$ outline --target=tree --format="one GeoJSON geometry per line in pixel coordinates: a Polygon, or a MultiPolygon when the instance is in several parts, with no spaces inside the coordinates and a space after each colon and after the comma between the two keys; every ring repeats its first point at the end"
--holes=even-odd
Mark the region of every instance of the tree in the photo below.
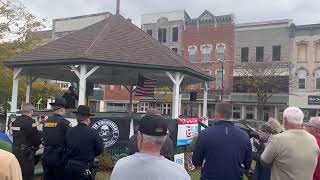
{"type": "Polygon", "coordinates": [[[265,106],[270,98],[276,93],[286,92],[287,94],[289,91],[289,67],[288,63],[274,62],[264,62],[266,63],[260,62],[262,63],[248,63],[237,66],[235,70],[238,76],[235,80],[235,84],[236,92],[248,92],[256,95],[257,101],[258,119],[263,119],[263,111],[265,106]]]}
{"type": "MultiPolygon", "coordinates": [[[[26,51],[30,51],[36,44],[40,42],[40,39],[37,37],[28,38],[31,33],[44,28],[44,20],[39,20],[33,15],[17,0],[0,0],[0,16],[1,20],[0,25],[0,109],[6,111],[9,106],[8,102],[10,101],[12,88],[12,71],[3,65],[3,61],[4,61],[26,51]]],[[[20,77],[19,94],[19,100],[22,100],[25,90],[25,77],[20,77]]]]}
{"type": "Polygon", "coordinates": [[[156,103],[167,102],[172,102],[172,89],[168,87],[157,87],[155,90],[154,99],[158,102],[156,103]]]}
{"type": "Polygon", "coordinates": [[[33,104],[37,104],[37,103],[41,98],[42,100],[42,105],[40,106],[42,110],[44,108],[47,101],[49,99],[58,95],[62,95],[63,91],[60,87],[55,84],[44,81],[35,81],[32,85],[32,98],[31,100],[33,104]]]}

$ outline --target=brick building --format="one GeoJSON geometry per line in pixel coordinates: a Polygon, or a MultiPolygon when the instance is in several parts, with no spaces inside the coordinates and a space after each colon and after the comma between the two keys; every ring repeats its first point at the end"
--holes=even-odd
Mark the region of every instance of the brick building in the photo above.
{"type": "MultiPolygon", "coordinates": [[[[224,100],[230,100],[230,94],[232,90],[234,55],[234,33],[235,27],[233,15],[228,15],[216,16],[206,10],[198,17],[193,19],[189,18],[186,18],[184,30],[182,34],[182,54],[185,60],[186,61],[200,67],[216,78],[216,80],[209,83],[208,102],[208,117],[212,117],[213,114],[214,104],[222,98],[224,100]]],[[[201,110],[201,104],[202,98],[201,91],[204,88],[200,85],[196,86],[190,88],[198,92],[198,97],[193,108],[193,114],[198,115],[201,110]]],[[[183,107],[182,112],[186,115],[188,115],[190,111],[190,107],[188,102],[189,98],[187,94],[182,97],[183,107]]]]}

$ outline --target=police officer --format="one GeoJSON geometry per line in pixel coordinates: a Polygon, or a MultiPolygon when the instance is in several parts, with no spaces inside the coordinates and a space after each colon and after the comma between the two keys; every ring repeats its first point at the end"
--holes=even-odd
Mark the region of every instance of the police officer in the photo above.
{"type": "Polygon", "coordinates": [[[69,130],[66,136],[67,152],[67,160],[68,160],[65,171],[65,175],[64,180],[89,180],[94,179],[94,161],[95,157],[99,155],[103,150],[103,144],[98,132],[94,130],[89,127],[90,123],[90,116],[94,116],[90,113],[90,109],[88,106],[80,105],[75,113],[78,122],[77,126],[69,130]]]}
{"type": "Polygon", "coordinates": [[[65,160],[64,154],[65,152],[65,136],[70,126],[70,122],[64,118],[66,103],[65,99],[62,97],[57,97],[54,103],[49,103],[51,104],[54,112],[53,116],[49,117],[45,122],[43,126],[43,143],[45,147],[44,150],[42,162],[43,166],[44,174],[44,180],[58,180],[63,179],[65,160]]]}
{"type": "Polygon", "coordinates": [[[37,129],[37,125],[34,119],[31,118],[33,114],[34,108],[30,103],[22,104],[22,116],[18,117],[15,121],[12,122],[12,127],[11,127],[13,135],[13,152],[18,160],[21,167],[22,172],[23,180],[32,180],[34,175],[35,161],[35,152],[38,148],[41,143],[41,136],[37,129]]]}

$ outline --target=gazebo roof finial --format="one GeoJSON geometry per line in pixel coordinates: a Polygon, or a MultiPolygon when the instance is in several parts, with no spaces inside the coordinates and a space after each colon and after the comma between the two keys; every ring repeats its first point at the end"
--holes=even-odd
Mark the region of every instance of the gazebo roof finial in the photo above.
{"type": "Polygon", "coordinates": [[[120,0],[117,0],[116,14],[117,15],[121,14],[120,13],[120,0]]]}

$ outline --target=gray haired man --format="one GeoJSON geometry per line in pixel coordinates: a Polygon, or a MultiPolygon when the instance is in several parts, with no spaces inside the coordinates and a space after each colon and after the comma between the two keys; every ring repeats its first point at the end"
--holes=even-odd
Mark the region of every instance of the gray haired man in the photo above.
{"type": "Polygon", "coordinates": [[[304,130],[302,126],[303,122],[304,114],[299,108],[295,107],[288,107],[283,114],[283,126],[284,132],[273,136],[261,156],[261,161],[263,165],[271,166],[271,180],[312,180],[313,178],[313,174],[316,168],[319,151],[319,148],[316,139],[310,134],[304,130]]]}
{"type": "Polygon", "coordinates": [[[167,159],[160,155],[160,150],[165,141],[167,137],[167,125],[164,119],[161,115],[151,114],[147,114],[142,118],[139,129],[138,138],[137,136],[139,152],[127,157],[120,159],[116,164],[114,168],[111,176],[111,180],[175,180],[190,180],[190,176],[188,174],[185,169],[177,164],[167,159]]]}

